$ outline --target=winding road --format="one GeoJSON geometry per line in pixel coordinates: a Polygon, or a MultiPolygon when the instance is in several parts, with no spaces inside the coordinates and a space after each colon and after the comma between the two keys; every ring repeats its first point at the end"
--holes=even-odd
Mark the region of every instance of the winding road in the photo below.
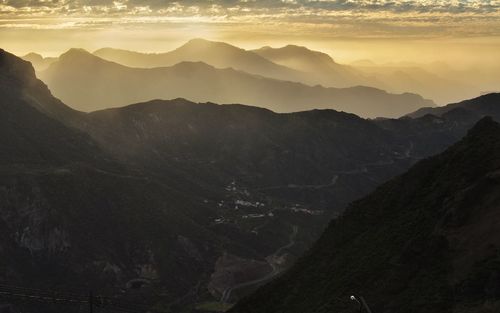
{"type": "Polygon", "coordinates": [[[292,232],[290,235],[289,243],[279,248],[272,254],[265,259],[272,268],[271,272],[260,278],[250,281],[240,283],[228,288],[224,291],[220,300],[221,303],[228,303],[232,292],[236,290],[258,284],[260,284],[272,279],[282,271],[278,265],[276,260],[282,253],[285,250],[292,247],[295,243],[295,239],[298,232],[298,228],[296,225],[292,225],[292,232]]]}

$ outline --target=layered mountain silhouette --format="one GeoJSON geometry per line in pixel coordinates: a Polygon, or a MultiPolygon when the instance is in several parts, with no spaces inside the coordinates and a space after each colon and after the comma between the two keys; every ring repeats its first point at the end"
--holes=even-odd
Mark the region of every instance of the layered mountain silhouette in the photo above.
{"type": "Polygon", "coordinates": [[[294,45],[289,45],[279,48],[265,47],[254,50],[244,50],[226,43],[210,41],[202,39],[194,39],[179,48],[170,52],[154,54],[140,53],[130,51],[108,48],[100,49],[93,53],[103,58],[128,66],[148,68],[169,66],[186,61],[200,61],[218,68],[232,68],[254,74],[277,79],[298,82],[310,85],[320,85],[340,88],[357,86],[361,85],[378,88],[394,93],[412,92],[433,100],[440,104],[444,104],[466,98],[477,96],[482,90],[480,86],[495,86],[492,77],[484,78],[479,73],[452,71],[449,66],[437,63],[427,64],[394,63],[384,64],[376,64],[370,61],[359,61],[348,65],[335,62],[329,55],[300,46],[294,45]],[[460,77],[475,77],[468,82],[464,82],[460,77]]]}
{"type": "MultiPolygon", "coordinates": [[[[196,285],[204,274],[212,271],[217,256],[221,254],[220,243],[244,251],[240,244],[233,245],[230,239],[214,233],[196,220],[210,213],[210,209],[199,197],[182,193],[177,188],[155,180],[132,166],[121,163],[105,152],[90,136],[67,124],[78,125],[83,115],[68,108],[52,97],[43,83],[35,78],[31,65],[2,50],[0,54],[0,172],[0,220],[2,237],[0,243],[2,254],[0,280],[47,289],[92,288],[96,291],[122,294],[118,288],[124,288],[132,281],[137,281],[159,292],[165,291],[169,295],[161,299],[167,303],[178,299],[196,285]],[[198,212],[197,218],[191,213],[198,212]]],[[[147,296],[151,304],[157,301],[154,296],[147,296]]]]}
{"type": "Polygon", "coordinates": [[[312,87],[298,83],[275,80],[249,74],[232,69],[217,69],[204,63],[196,62],[182,62],[171,67],[147,69],[131,68],[101,59],[83,50],[72,49],[63,55],[45,71],[39,74],[56,96],[76,109],[87,111],[120,106],[131,103],[145,101],[158,98],[167,99],[182,97],[193,101],[225,103],[243,103],[267,108],[279,112],[301,111],[316,108],[329,108],[361,115],[367,117],[385,116],[390,117],[400,116],[413,111],[423,106],[433,105],[432,101],[426,100],[415,94],[389,94],[381,90],[366,87],[340,88],[325,88],[320,86],[312,87]]]}
{"type": "Polygon", "coordinates": [[[153,54],[135,52],[124,50],[109,48],[100,49],[94,52],[95,55],[107,60],[122,64],[131,67],[149,68],[162,67],[169,67],[184,62],[202,62],[221,69],[228,68],[244,71],[248,73],[283,80],[288,80],[295,81],[299,80],[302,74],[298,71],[274,63],[262,57],[255,53],[221,42],[210,41],[198,38],[189,41],[180,47],[170,52],[153,54]]]}
{"type": "MultiPolygon", "coordinates": [[[[456,70],[445,64],[437,62],[427,64],[395,63],[377,64],[368,60],[356,61],[350,64],[341,64],[336,62],[327,54],[296,45],[289,45],[278,48],[266,47],[253,50],[245,50],[229,44],[197,38],[189,41],[177,49],[163,53],[146,53],[110,48],[103,48],[93,52],[97,56],[129,67],[144,68],[170,67],[183,62],[202,62],[219,69],[231,68],[251,74],[281,80],[297,82],[312,86],[318,85],[341,88],[363,86],[378,88],[391,93],[415,93],[432,100],[441,105],[476,96],[487,90],[494,91],[498,84],[494,68],[489,72],[478,72],[473,69],[465,70],[456,70]],[[472,77],[467,81],[460,77],[472,77]]],[[[32,63],[37,71],[43,71],[58,58],[44,58],[35,52],[22,57],[32,63]]]]}
{"type": "Polygon", "coordinates": [[[42,55],[35,53],[32,52],[22,56],[22,60],[23,59],[32,63],[33,67],[38,71],[44,70],[51,64],[58,60],[57,59],[56,57],[43,57],[42,55]]]}
{"type": "MultiPolygon", "coordinates": [[[[148,101],[123,107],[84,113],[71,109],[52,96],[47,87],[35,77],[33,68],[27,63],[3,51],[0,55],[0,101],[2,109],[1,156],[3,161],[1,194],[2,250],[15,257],[1,259],[6,279],[44,286],[67,286],[67,280],[76,285],[92,282],[110,289],[122,288],[132,281],[146,284],[146,294],[168,294],[160,300],[147,298],[164,309],[220,297],[231,287],[264,277],[274,277],[315,240],[328,219],[342,211],[346,204],[372,191],[377,185],[402,172],[418,160],[441,151],[459,139],[481,117],[454,109],[440,116],[430,115],[414,118],[367,120],[351,114],[327,110],[280,114],[266,109],[239,105],[219,105],[212,103],[195,103],[184,99],[148,101]],[[238,261],[227,270],[223,267],[229,260],[238,261]],[[276,266],[274,257],[284,263],[276,266]]],[[[103,60],[82,51],[70,51],[68,57],[78,56],[76,64],[88,78],[67,88],[95,91],[99,86],[92,80],[112,69],[127,78],[129,68],[103,60]]],[[[103,95],[117,91],[103,79],[101,89],[103,95]]],[[[246,292],[240,290],[228,298],[232,302],[246,292]]],[[[134,74],[165,69],[132,69],[134,74]]],[[[492,101],[485,95],[471,102],[492,101]]],[[[65,65],[63,56],[53,67],[65,65]]],[[[134,86],[118,89],[125,93],[134,86]]],[[[190,66],[197,63],[186,63],[177,66],[190,66]]]]}
{"type": "Polygon", "coordinates": [[[253,51],[257,54],[275,63],[303,72],[302,81],[311,84],[319,84],[329,87],[347,87],[359,85],[372,86],[381,85],[374,80],[364,75],[351,66],[336,63],[329,55],[318,51],[314,51],[302,46],[288,45],[281,48],[264,47],[253,51]]]}
{"type": "Polygon", "coordinates": [[[455,101],[476,96],[480,94],[481,89],[473,85],[478,84],[474,78],[465,83],[461,77],[475,76],[477,74],[472,74],[443,72],[440,68],[438,64],[425,65],[413,64],[372,64],[364,62],[352,64],[350,65],[363,75],[370,78],[371,81],[368,85],[396,93],[406,91],[410,91],[431,99],[440,105],[443,105],[455,101]]]}
{"type": "Polygon", "coordinates": [[[333,221],[314,247],[290,271],[274,282],[262,288],[250,297],[243,301],[231,312],[357,312],[358,304],[350,299],[351,294],[364,299],[374,312],[496,312],[500,307],[500,299],[498,275],[500,261],[498,231],[499,227],[500,187],[500,125],[485,117],[471,130],[465,138],[441,154],[418,163],[406,173],[383,185],[370,195],[353,203],[341,217],[333,221]]]}
{"type": "Polygon", "coordinates": [[[97,50],[93,54],[104,59],[132,67],[148,68],[172,66],[182,62],[203,62],[218,68],[231,68],[253,74],[276,79],[299,82],[312,85],[321,84],[327,87],[349,87],[371,83],[354,69],[348,66],[335,63],[331,57],[326,54],[308,49],[300,46],[291,45],[281,48],[264,47],[256,50],[246,50],[221,42],[217,42],[200,39],[192,39],[182,46],[170,52],[153,54],[136,52],[125,50],[109,48],[104,48],[97,50]]]}

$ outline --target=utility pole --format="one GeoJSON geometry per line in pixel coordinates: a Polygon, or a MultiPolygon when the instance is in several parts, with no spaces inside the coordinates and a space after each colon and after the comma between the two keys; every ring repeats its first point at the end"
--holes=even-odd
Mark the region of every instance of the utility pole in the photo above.
{"type": "Polygon", "coordinates": [[[93,300],[94,296],[93,298],[93,292],[91,291],[89,291],[89,298],[88,302],[89,306],[89,313],[93,313],[93,304],[94,306],[93,300]]]}

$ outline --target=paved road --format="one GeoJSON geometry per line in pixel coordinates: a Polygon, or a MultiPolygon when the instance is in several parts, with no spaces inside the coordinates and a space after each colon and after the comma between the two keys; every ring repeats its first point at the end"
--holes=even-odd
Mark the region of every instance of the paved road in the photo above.
{"type": "Polygon", "coordinates": [[[239,289],[246,287],[263,283],[270,280],[281,272],[280,267],[276,264],[275,260],[280,256],[285,249],[292,247],[295,243],[295,238],[298,232],[298,226],[292,225],[293,230],[290,236],[289,243],[279,248],[272,254],[265,258],[272,268],[271,272],[260,278],[254,280],[241,283],[235,285],[229,288],[224,291],[222,296],[220,302],[224,303],[228,303],[229,300],[233,291],[239,289]]]}

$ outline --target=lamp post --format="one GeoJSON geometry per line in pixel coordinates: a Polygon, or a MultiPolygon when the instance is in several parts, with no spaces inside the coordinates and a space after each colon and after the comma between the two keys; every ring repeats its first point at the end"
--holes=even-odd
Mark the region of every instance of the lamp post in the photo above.
{"type": "Polygon", "coordinates": [[[362,296],[360,296],[356,297],[355,295],[351,295],[350,298],[351,301],[355,301],[359,306],[359,312],[361,313],[363,309],[364,308],[367,313],[372,313],[372,312],[365,300],[362,296]],[[359,297],[359,301],[358,299],[359,297]]]}

